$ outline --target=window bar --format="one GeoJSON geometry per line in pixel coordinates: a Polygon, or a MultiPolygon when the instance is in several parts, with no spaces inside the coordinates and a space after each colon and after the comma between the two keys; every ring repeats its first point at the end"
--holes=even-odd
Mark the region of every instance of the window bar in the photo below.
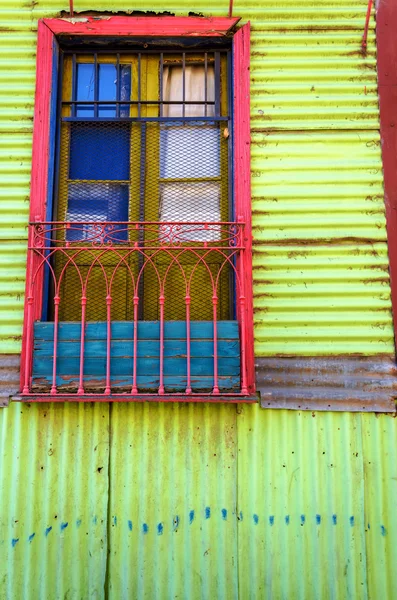
{"type": "Polygon", "coordinates": [[[159,113],[160,117],[163,117],[163,67],[163,53],[160,53],[160,71],[159,76],[160,74],[159,81],[159,85],[160,105],[160,109],[159,113]]]}
{"type": "Polygon", "coordinates": [[[208,56],[206,51],[204,55],[205,71],[205,80],[204,84],[205,100],[205,115],[203,116],[207,116],[207,103],[208,87],[207,89],[208,83],[208,56]]]}
{"type": "Polygon", "coordinates": [[[98,95],[99,85],[98,68],[97,53],[95,53],[94,56],[94,117],[97,118],[98,116],[98,95]]]}
{"type": "Polygon", "coordinates": [[[106,381],[104,395],[111,395],[110,378],[111,351],[111,311],[112,297],[110,293],[110,282],[108,293],[106,297],[107,321],[107,337],[106,344],[107,342],[106,357],[106,381]]]}
{"type": "Polygon", "coordinates": [[[215,116],[219,117],[220,115],[220,55],[219,51],[214,53],[215,67],[215,71],[214,76],[215,74],[215,116]]]}
{"type": "Polygon", "coordinates": [[[182,116],[185,117],[185,98],[186,94],[185,85],[185,75],[186,61],[185,52],[183,52],[182,55],[182,67],[183,71],[182,76],[182,103],[183,101],[182,108],[182,116]]]}
{"type": "Polygon", "coordinates": [[[187,291],[185,299],[186,305],[186,348],[187,370],[187,384],[185,392],[187,394],[192,394],[191,381],[191,341],[190,318],[190,287],[187,283],[187,291]]]}
{"type": "Polygon", "coordinates": [[[160,333],[159,362],[160,371],[159,378],[159,385],[158,394],[163,396],[164,392],[164,305],[165,299],[163,291],[164,291],[160,286],[160,295],[159,299],[160,311],[160,333]]]}
{"type": "Polygon", "coordinates": [[[53,363],[52,382],[52,386],[50,392],[51,396],[57,394],[56,380],[57,374],[57,353],[58,335],[59,313],[59,309],[60,297],[57,289],[57,293],[54,297],[54,323],[53,346],[53,363]]]}
{"type": "MultiPolygon", "coordinates": [[[[146,170],[145,166],[146,160],[146,137],[147,131],[145,122],[141,122],[140,141],[140,184],[139,195],[139,222],[145,222],[145,201],[146,179],[146,170]]],[[[138,289],[138,296],[143,299],[144,285],[144,273],[142,272],[139,282],[138,289]]],[[[143,270],[144,260],[143,254],[139,251],[138,260],[138,270],[139,274],[143,270]]],[[[145,233],[144,227],[139,227],[139,231],[138,235],[139,245],[142,245],[144,241],[145,233]]],[[[143,308],[144,310],[143,301],[139,305],[139,319],[143,320],[143,308]]]]}
{"type": "Polygon", "coordinates": [[[138,344],[138,311],[139,297],[135,291],[134,298],[134,321],[133,354],[133,382],[131,392],[132,395],[138,394],[137,381],[137,366],[138,344]]]}
{"type": "Polygon", "coordinates": [[[120,104],[119,106],[120,98],[120,90],[121,86],[120,75],[120,55],[121,54],[117,53],[116,66],[116,117],[119,118],[120,116],[120,104]]]}
{"type": "Polygon", "coordinates": [[[79,375],[78,394],[84,394],[84,383],[83,379],[84,375],[84,362],[85,340],[85,330],[86,312],[86,308],[87,300],[85,283],[82,288],[81,307],[81,323],[80,346],[80,354],[79,371],[79,375]]]}
{"type": "MultiPolygon", "coordinates": [[[[74,53],[72,57],[72,100],[75,101],[77,100],[77,75],[76,58],[76,54],[74,53]]],[[[71,111],[71,116],[74,117],[76,116],[76,104],[72,104],[71,111]]],[[[61,71],[60,75],[62,78],[63,74],[61,71]]]]}
{"type": "Polygon", "coordinates": [[[142,117],[141,116],[141,53],[138,53],[138,118],[142,117]]]}
{"type": "Polygon", "coordinates": [[[218,300],[216,288],[216,284],[214,281],[213,286],[213,294],[212,298],[213,304],[213,342],[214,364],[214,383],[212,393],[215,394],[219,394],[218,375],[218,359],[217,336],[217,306],[218,300]]]}

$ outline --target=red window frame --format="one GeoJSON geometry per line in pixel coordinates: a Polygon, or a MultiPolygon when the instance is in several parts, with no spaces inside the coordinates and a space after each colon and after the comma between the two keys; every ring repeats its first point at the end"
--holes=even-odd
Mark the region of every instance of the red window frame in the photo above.
{"type": "Polygon", "coordinates": [[[377,25],[376,29],[377,43],[378,84],[380,112],[380,125],[384,179],[384,197],[385,203],[391,289],[395,346],[397,350],[397,213],[397,38],[396,34],[397,28],[397,3],[393,0],[380,1],[377,11],[377,25]]]}
{"type": "MultiPolygon", "coordinates": [[[[88,17],[78,21],[63,19],[43,19],[38,22],[35,105],[34,118],[30,208],[30,222],[45,221],[49,188],[49,167],[53,141],[51,125],[57,77],[56,66],[58,47],[57,37],[65,36],[90,37],[94,36],[109,37],[213,37],[226,36],[236,25],[240,18],[164,17],[88,17]]],[[[246,294],[244,298],[239,299],[244,314],[240,316],[241,328],[241,348],[245,352],[247,395],[255,393],[252,278],[252,242],[250,164],[250,23],[246,23],[233,35],[233,95],[234,127],[234,207],[237,220],[245,223],[245,246],[243,270],[246,294]]],[[[27,395],[31,366],[32,344],[31,336],[32,320],[40,319],[43,301],[43,277],[36,281],[39,292],[34,299],[29,295],[28,282],[26,287],[21,362],[21,391],[27,395]]],[[[30,280],[34,267],[30,253],[28,261],[26,282],[30,280]]],[[[57,400],[48,394],[43,394],[42,401],[57,400]]],[[[207,397],[206,401],[215,401],[216,398],[207,397]]],[[[157,399],[172,401],[170,397],[157,399]]],[[[28,239],[29,247],[33,240],[28,239]]]]}

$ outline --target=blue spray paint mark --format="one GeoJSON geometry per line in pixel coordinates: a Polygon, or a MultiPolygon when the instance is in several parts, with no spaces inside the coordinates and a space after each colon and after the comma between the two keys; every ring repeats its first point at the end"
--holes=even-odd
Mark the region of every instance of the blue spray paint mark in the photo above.
{"type": "Polygon", "coordinates": [[[35,533],[33,533],[29,536],[28,541],[31,543],[35,536],[35,533]]]}
{"type": "Polygon", "coordinates": [[[316,524],[319,525],[321,524],[321,515],[317,514],[316,515],[316,524]]]}
{"type": "Polygon", "coordinates": [[[60,527],[61,531],[62,531],[67,528],[68,524],[68,522],[65,522],[61,523],[60,527]]]}
{"type": "Polygon", "coordinates": [[[290,516],[288,515],[285,516],[285,521],[286,525],[289,525],[290,521],[290,516]]]}
{"type": "Polygon", "coordinates": [[[115,515],[113,518],[113,523],[116,527],[117,525],[117,518],[115,515]]]}
{"type": "Polygon", "coordinates": [[[76,526],[79,527],[80,527],[82,522],[81,519],[78,519],[76,522],[76,526]]]}
{"type": "Polygon", "coordinates": [[[157,526],[157,533],[158,535],[162,535],[163,533],[163,524],[161,523],[160,522],[157,526]]]}
{"type": "Polygon", "coordinates": [[[11,542],[13,548],[14,546],[15,548],[16,543],[17,544],[19,540],[19,538],[13,538],[11,542]]]}
{"type": "Polygon", "coordinates": [[[189,524],[192,524],[195,515],[194,510],[191,510],[189,513],[189,524]]]}
{"type": "Polygon", "coordinates": [[[259,520],[259,518],[257,514],[253,514],[253,518],[255,525],[257,525],[259,520]]]}
{"type": "Polygon", "coordinates": [[[354,516],[351,516],[349,520],[351,528],[352,527],[354,526],[354,516]]]}
{"type": "Polygon", "coordinates": [[[148,525],[145,523],[143,523],[142,530],[144,534],[147,534],[149,529],[148,525]]]}
{"type": "Polygon", "coordinates": [[[46,528],[45,533],[46,538],[52,529],[52,526],[50,526],[46,528]]]}
{"type": "Polygon", "coordinates": [[[227,520],[227,509],[223,508],[221,511],[222,517],[223,520],[227,520]]]}
{"type": "Polygon", "coordinates": [[[370,524],[368,522],[368,529],[370,529],[370,524]]]}
{"type": "Polygon", "coordinates": [[[179,517],[180,516],[176,515],[173,520],[173,527],[174,531],[176,531],[179,525],[180,521],[179,517]]]}
{"type": "Polygon", "coordinates": [[[129,531],[132,531],[133,527],[132,521],[130,520],[128,520],[128,527],[129,531]]]}
{"type": "Polygon", "coordinates": [[[381,534],[384,538],[387,534],[387,529],[383,526],[385,525],[381,525],[381,534]]]}
{"type": "Polygon", "coordinates": [[[97,516],[94,516],[93,519],[93,524],[96,525],[97,523],[97,516]]]}
{"type": "Polygon", "coordinates": [[[272,527],[274,524],[274,516],[272,515],[270,516],[269,517],[269,522],[272,527]]]}
{"type": "Polygon", "coordinates": [[[211,514],[210,507],[206,507],[205,510],[205,518],[208,519],[210,518],[211,514]]]}
{"type": "Polygon", "coordinates": [[[243,519],[243,515],[242,511],[240,511],[239,516],[239,520],[242,521],[243,519]]]}
{"type": "Polygon", "coordinates": [[[337,525],[337,516],[338,515],[334,514],[333,513],[332,518],[333,525],[337,525]]]}
{"type": "Polygon", "coordinates": [[[300,518],[301,520],[301,524],[304,525],[305,523],[305,515],[302,514],[300,518]]]}

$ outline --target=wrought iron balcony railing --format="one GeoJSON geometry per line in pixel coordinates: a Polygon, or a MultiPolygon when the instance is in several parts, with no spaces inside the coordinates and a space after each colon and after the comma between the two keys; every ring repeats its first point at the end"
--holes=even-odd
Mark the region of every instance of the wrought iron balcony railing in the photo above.
{"type": "Polygon", "coordinates": [[[181,395],[190,397],[247,396],[245,345],[246,324],[245,320],[244,227],[243,222],[160,222],[40,222],[29,225],[29,261],[25,323],[26,347],[22,396],[50,396],[52,400],[73,399],[129,399],[156,395],[165,399],[181,395]]]}

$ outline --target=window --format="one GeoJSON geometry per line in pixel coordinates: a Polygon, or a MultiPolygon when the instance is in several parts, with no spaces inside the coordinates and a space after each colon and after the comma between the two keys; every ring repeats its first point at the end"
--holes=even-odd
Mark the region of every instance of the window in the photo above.
{"type": "MultiPolygon", "coordinates": [[[[236,56],[247,60],[247,33],[240,29],[234,48],[227,32],[236,20],[220,19],[225,33],[208,37],[206,19],[121,19],[132,37],[108,35],[108,43],[104,44],[104,33],[120,26],[119,17],[94,24],[102,40],[98,46],[92,26],[79,25],[82,37],[66,37],[71,23],[53,20],[42,22],[38,40],[48,61],[49,46],[58,80],[58,97],[51,95],[49,126],[35,120],[32,198],[24,341],[23,395],[33,399],[133,399],[253,401],[253,376],[250,223],[247,124],[248,84],[236,83],[236,56]],[[147,33],[154,22],[173,31],[178,23],[180,36],[167,43],[147,33]],[[50,156],[48,172],[37,176],[38,156],[44,141],[50,156]],[[183,35],[185,29],[191,32],[195,23],[201,35],[195,34],[194,43],[183,35]],[[233,101],[241,120],[232,115],[233,101]]],[[[38,86],[37,101],[45,106],[46,98],[38,86]]],[[[46,82],[51,93],[52,80],[46,82]]]]}

